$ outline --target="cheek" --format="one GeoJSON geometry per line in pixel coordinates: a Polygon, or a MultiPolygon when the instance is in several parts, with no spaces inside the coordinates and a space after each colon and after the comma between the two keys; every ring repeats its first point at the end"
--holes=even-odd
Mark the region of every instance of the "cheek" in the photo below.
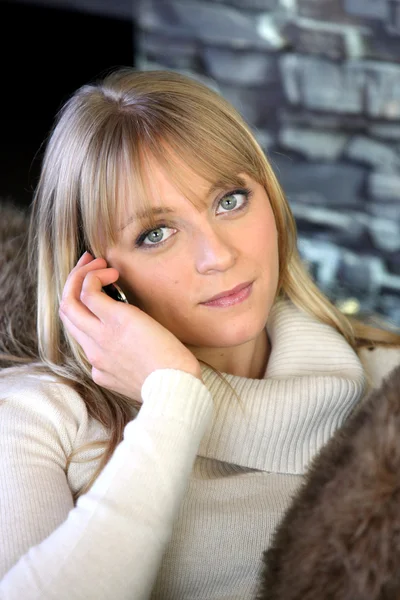
{"type": "Polygon", "coordinates": [[[187,279],[180,274],[171,271],[170,266],[166,270],[165,265],[158,268],[156,265],[152,265],[151,269],[141,269],[140,276],[132,273],[129,279],[129,286],[137,301],[137,303],[144,311],[156,317],[156,313],[165,313],[173,307],[179,305],[179,301],[184,295],[184,291],[187,290],[187,279]]]}
{"type": "Polygon", "coordinates": [[[131,254],[113,249],[107,254],[106,259],[109,265],[114,267],[120,272],[120,284],[127,296],[129,302],[137,306],[146,312],[166,312],[169,307],[180,304],[181,300],[187,295],[189,284],[189,276],[183,260],[175,261],[168,258],[167,265],[164,258],[159,260],[155,257],[132,256],[131,254]]]}
{"type": "Polygon", "coordinates": [[[266,210],[265,216],[256,220],[250,230],[248,238],[248,244],[252,251],[255,259],[261,262],[266,266],[272,266],[278,263],[278,236],[274,218],[271,210],[266,210]]]}

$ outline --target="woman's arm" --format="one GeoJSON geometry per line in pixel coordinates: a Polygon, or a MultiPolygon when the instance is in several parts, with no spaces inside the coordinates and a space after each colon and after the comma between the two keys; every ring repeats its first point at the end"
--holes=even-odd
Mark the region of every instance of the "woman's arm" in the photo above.
{"type": "Polygon", "coordinates": [[[20,421],[22,414],[16,416],[6,400],[0,407],[0,526],[2,542],[0,549],[0,565],[6,565],[19,549],[30,547],[4,575],[0,583],[0,599],[5,600],[95,599],[100,600],[144,599],[149,597],[183,497],[197,450],[211,414],[212,404],[210,394],[198,378],[182,371],[163,369],[154,372],[146,378],[142,391],[143,405],[137,417],[126,426],[123,440],[90,490],[79,499],[76,507],[72,508],[71,494],[64,471],[60,435],[62,428],[62,414],[59,429],[55,428],[44,415],[38,415],[39,406],[32,406],[32,413],[24,415],[25,420],[32,416],[32,426],[20,421]]]}

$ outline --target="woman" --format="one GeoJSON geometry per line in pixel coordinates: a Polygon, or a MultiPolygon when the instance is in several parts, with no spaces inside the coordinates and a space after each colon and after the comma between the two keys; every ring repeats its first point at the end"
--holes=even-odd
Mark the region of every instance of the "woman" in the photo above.
{"type": "Polygon", "coordinates": [[[37,268],[38,361],[2,372],[0,394],[1,528],[3,543],[0,550],[1,598],[88,598],[105,599],[254,598],[257,594],[263,553],[310,461],[366,394],[368,379],[373,386],[400,361],[399,350],[388,347],[400,340],[393,334],[350,323],[314,286],[297,253],[293,217],[268,162],[245,122],[222,97],[194,80],[175,73],[121,70],[77,91],[62,110],[48,143],[34,205],[31,236],[37,268]],[[129,303],[119,302],[104,293],[117,281],[129,303]],[[382,346],[358,357],[356,348],[374,340],[382,346]]]}

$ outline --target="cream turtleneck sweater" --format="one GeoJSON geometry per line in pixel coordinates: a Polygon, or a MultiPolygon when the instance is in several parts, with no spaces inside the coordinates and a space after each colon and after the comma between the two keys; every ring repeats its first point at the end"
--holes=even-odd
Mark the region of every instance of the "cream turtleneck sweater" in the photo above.
{"type": "MultiPolygon", "coordinates": [[[[0,544],[0,599],[5,600],[88,600],[195,600],[253,600],[257,592],[262,553],[299,484],[310,460],[351,412],[364,393],[365,376],[359,359],[339,334],[283,301],[275,306],[269,318],[268,331],[272,349],[264,380],[252,380],[225,374],[230,386],[209,369],[203,369],[203,383],[185,372],[170,370],[157,370],[146,379],[142,391],[143,405],[137,417],[126,426],[123,439],[92,488],[73,505],[72,494],[89,479],[98,462],[73,462],[66,468],[66,459],[74,449],[106,435],[98,423],[89,417],[83,400],[67,386],[48,376],[22,376],[18,369],[0,378],[0,544]]],[[[81,458],[96,457],[95,451],[87,451],[81,458]]]]}

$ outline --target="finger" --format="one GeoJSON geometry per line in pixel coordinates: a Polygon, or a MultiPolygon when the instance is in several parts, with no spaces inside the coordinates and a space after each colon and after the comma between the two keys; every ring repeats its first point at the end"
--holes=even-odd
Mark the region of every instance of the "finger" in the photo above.
{"type": "Polygon", "coordinates": [[[76,326],[74,324],[67,316],[63,314],[61,318],[65,328],[68,332],[80,346],[84,352],[89,362],[93,365],[92,360],[96,360],[95,355],[96,357],[95,349],[96,351],[97,346],[93,339],[76,326]]]}
{"type": "Polygon", "coordinates": [[[83,281],[83,280],[86,275],[86,273],[92,270],[99,269],[107,268],[107,264],[104,258],[93,258],[89,253],[85,253],[79,260],[78,262],[68,275],[66,282],[66,284],[72,279],[76,279],[77,277],[83,281]]]}
{"type": "Polygon", "coordinates": [[[82,285],[81,300],[84,305],[97,317],[102,321],[107,320],[116,307],[116,302],[103,292],[103,287],[117,281],[119,276],[118,270],[111,268],[107,268],[94,271],[87,274],[82,285]]]}
{"type": "Polygon", "coordinates": [[[119,277],[119,273],[116,268],[108,267],[103,269],[97,269],[93,271],[90,271],[86,274],[82,284],[81,294],[85,294],[101,292],[103,287],[117,281],[119,277]]]}
{"type": "Polygon", "coordinates": [[[102,259],[95,259],[82,266],[75,266],[68,276],[64,286],[62,300],[71,299],[79,300],[82,288],[83,282],[88,272],[98,269],[105,268],[106,262],[102,259]]]}
{"type": "Polygon", "coordinates": [[[59,315],[64,314],[79,328],[89,333],[89,328],[93,328],[98,320],[81,301],[82,286],[87,273],[100,267],[103,268],[107,263],[102,259],[98,259],[90,260],[88,257],[82,256],[81,261],[89,260],[88,263],[82,266],[76,266],[69,275],[65,284],[59,310],[59,315]]]}
{"type": "Polygon", "coordinates": [[[81,347],[88,361],[92,367],[92,379],[99,385],[118,391],[119,385],[116,377],[104,369],[107,367],[108,361],[105,359],[104,354],[94,341],[88,336],[74,326],[65,315],[62,319],[67,330],[81,347]]]}
{"type": "Polygon", "coordinates": [[[89,263],[90,262],[94,260],[94,257],[87,251],[86,250],[82,256],[81,256],[76,265],[76,267],[79,267],[89,263]]]}
{"type": "Polygon", "coordinates": [[[92,369],[102,373],[104,377],[107,376],[110,382],[114,381],[115,377],[108,373],[108,366],[109,360],[103,349],[89,336],[76,327],[74,325],[65,315],[63,321],[64,325],[68,332],[75,340],[79,344],[92,368],[92,369]]]}

